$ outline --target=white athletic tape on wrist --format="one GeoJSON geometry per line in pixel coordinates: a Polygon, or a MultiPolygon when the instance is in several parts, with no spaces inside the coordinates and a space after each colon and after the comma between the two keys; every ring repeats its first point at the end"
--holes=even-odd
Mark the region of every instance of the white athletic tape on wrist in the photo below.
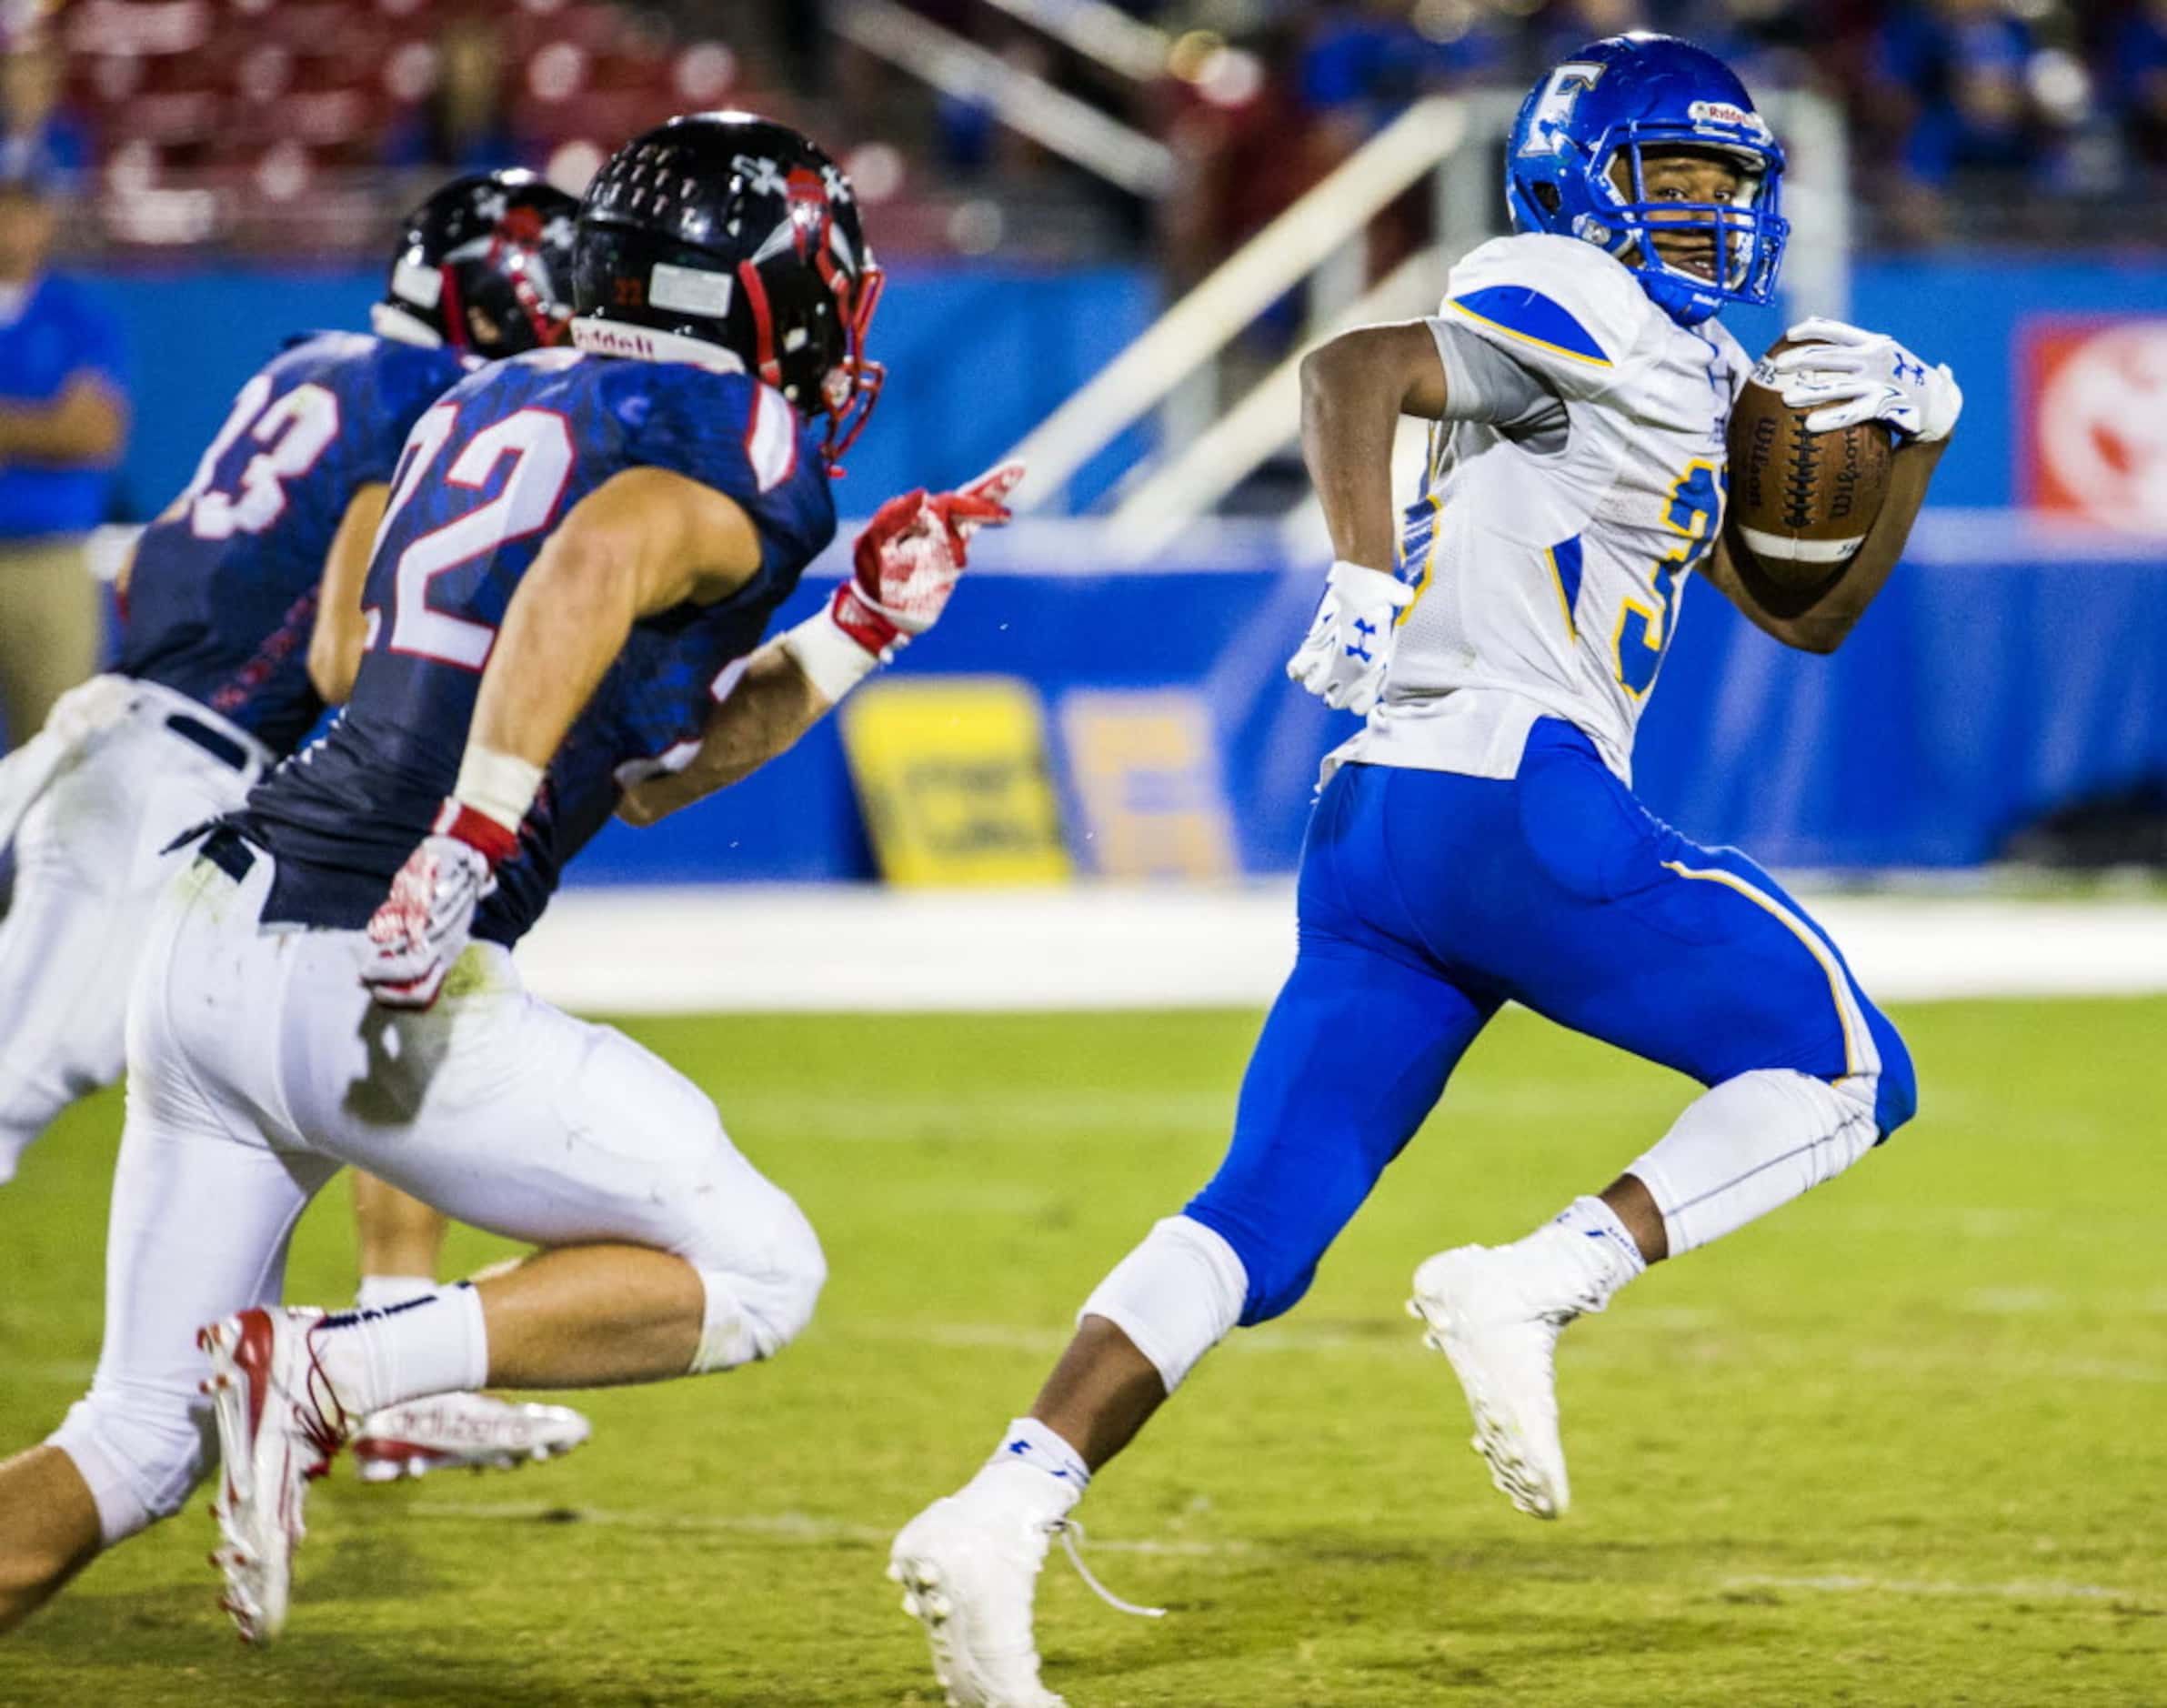
{"type": "Polygon", "coordinates": [[[784,648],[813,687],[833,706],[883,662],[878,655],[869,652],[834,620],[831,604],[824,604],[818,613],[787,631],[781,639],[784,648]]]}
{"type": "Polygon", "coordinates": [[[517,756],[501,753],[470,741],[466,750],[453,795],[462,804],[517,834],[536,798],[544,777],[544,769],[517,756]]]}

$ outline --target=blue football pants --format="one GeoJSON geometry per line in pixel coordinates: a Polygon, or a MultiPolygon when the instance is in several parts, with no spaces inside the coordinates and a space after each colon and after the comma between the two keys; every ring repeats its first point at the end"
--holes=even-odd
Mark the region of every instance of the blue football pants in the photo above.
{"type": "Polygon", "coordinates": [[[1248,1271],[1245,1325],[1283,1314],[1306,1292],[1321,1256],[1436,1103],[1461,1054],[1507,999],[1711,1086],[1751,1070],[1789,1069],[1825,1079],[1870,1078],[1882,1138],[1912,1115],[1917,1092],[1910,1056],[1892,1026],[1861,993],[1835,946],[1770,876],[1735,849],[1700,848],[1657,819],[1602,763],[1584,733],[1548,718],[1532,730],[1518,776],[1508,780],[1359,764],[1342,766],[1321,793],[1307,836],[1299,884],[1298,962],[1274,1004],[1243,1080],[1231,1148],[1217,1173],[1183,1212],[1222,1235],[1248,1271]]]}

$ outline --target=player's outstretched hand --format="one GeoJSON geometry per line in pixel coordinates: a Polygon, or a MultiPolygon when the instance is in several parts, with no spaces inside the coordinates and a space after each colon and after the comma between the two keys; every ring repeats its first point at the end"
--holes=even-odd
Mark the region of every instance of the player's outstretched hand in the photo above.
{"type": "Polygon", "coordinates": [[[417,846],[395,878],[389,894],[366,928],[370,947],[360,977],[380,1007],[425,1010],[436,1002],[447,974],[467,945],[477,904],[495,889],[495,865],[516,849],[517,838],[490,817],[449,799],[436,830],[417,846]]]}
{"type": "Polygon", "coordinates": [[[1793,346],[1774,357],[1771,367],[1785,381],[1781,395],[1792,409],[1817,407],[1805,424],[1814,433],[1839,431],[1877,419],[1919,443],[1934,443],[1950,436],[1961,414],[1963,397],[1947,364],[1931,368],[1892,337],[1831,319],[1813,316],[1791,327],[1786,335],[1793,346]]]}
{"type": "Polygon", "coordinates": [[[1380,694],[1396,638],[1398,616],[1411,601],[1413,590],[1393,575],[1339,559],[1330,567],[1326,589],[1308,635],[1287,666],[1288,676],[1329,706],[1367,717],[1380,694]]]}
{"type": "Polygon", "coordinates": [[[876,658],[886,659],[892,648],[930,628],[941,614],[965,564],[970,538],[978,527],[1006,524],[1011,517],[1004,501],[1026,472],[1021,463],[1000,466],[954,491],[929,494],[919,488],[895,497],[880,507],[853,545],[853,573],[838,590],[834,604],[835,623],[876,658]]]}

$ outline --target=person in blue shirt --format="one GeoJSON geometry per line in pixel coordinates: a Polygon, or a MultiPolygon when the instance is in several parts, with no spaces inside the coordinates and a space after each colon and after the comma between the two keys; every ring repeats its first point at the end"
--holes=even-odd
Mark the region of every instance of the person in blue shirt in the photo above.
{"type": "Polygon", "coordinates": [[[55,701],[95,668],[100,641],[100,598],[83,553],[84,537],[105,517],[115,466],[125,445],[128,416],[119,326],[79,284],[45,268],[58,223],[58,170],[42,151],[18,141],[0,143],[0,713],[9,743],[20,744],[41,728],[55,701]]]}

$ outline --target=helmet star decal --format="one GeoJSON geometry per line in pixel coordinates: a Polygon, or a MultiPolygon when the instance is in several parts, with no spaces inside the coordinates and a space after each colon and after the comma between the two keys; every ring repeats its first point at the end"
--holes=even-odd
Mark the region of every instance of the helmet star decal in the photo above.
{"type": "Polygon", "coordinates": [[[747,177],[747,190],[754,195],[784,196],[788,190],[787,182],[780,164],[772,159],[739,155],[731,159],[732,170],[747,177]]]}

